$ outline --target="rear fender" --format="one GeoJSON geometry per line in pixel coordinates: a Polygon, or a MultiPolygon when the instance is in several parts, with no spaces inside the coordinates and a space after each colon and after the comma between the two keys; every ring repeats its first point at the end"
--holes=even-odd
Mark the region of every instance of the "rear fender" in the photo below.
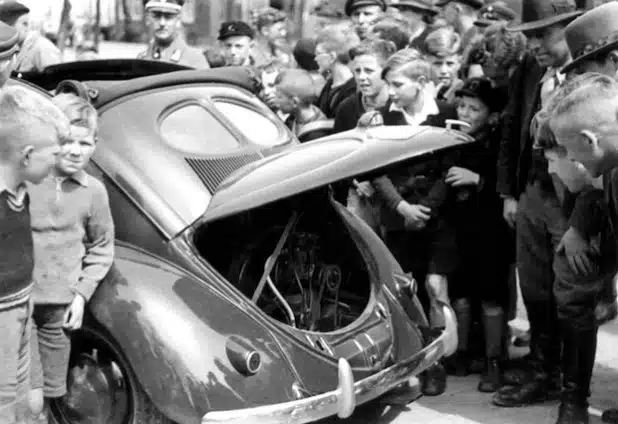
{"type": "Polygon", "coordinates": [[[107,277],[100,285],[89,304],[92,315],[113,337],[125,355],[142,387],[159,410],[176,422],[198,422],[207,411],[243,408],[270,403],[277,403],[295,399],[292,389],[295,379],[278,345],[269,332],[232,302],[210,286],[172,265],[146,253],[130,247],[118,246],[115,263],[107,277]],[[226,344],[230,336],[255,349],[261,355],[261,367],[255,375],[243,375],[234,368],[226,352],[226,344]]]}

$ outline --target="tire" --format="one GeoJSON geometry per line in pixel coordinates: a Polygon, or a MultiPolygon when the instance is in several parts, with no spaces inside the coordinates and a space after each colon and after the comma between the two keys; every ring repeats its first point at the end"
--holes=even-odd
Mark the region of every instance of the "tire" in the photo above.
{"type": "Polygon", "coordinates": [[[109,424],[174,424],[156,408],[140,385],[129,363],[117,344],[107,332],[91,320],[84,323],[83,327],[72,335],[72,349],[67,380],[67,393],[64,397],[55,399],[50,404],[50,422],[60,424],[104,423],[109,424]]]}

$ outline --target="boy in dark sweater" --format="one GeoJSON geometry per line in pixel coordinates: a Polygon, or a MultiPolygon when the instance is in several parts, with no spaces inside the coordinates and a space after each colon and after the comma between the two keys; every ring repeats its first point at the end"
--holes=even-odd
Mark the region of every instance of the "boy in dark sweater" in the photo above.
{"type": "Polygon", "coordinates": [[[33,246],[29,208],[29,200],[24,181],[38,183],[49,173],[55,162],[56,155],[59,151],[59,139],[65,137],[68,131],[67,119],[53,104],[43,97],[19,87],[5,87],[0,92],[0,329],[0,422],[4,424],[23,423],[28,418],[23,407],[28,388],[30,369],[30,317],[31,311],[30,294],[32,290],[33,246]]]}
{"type": "Polygon", "coordinates": [[[36,186],[28,187],[33,196],[31,207],[34,248],[37,260],[34,269],[33,354],[30,406],[32,413],[40,415],[44,409],[43,393],[46,398],[62,397],[66,392],[66,380],[70,350],[70,332],[81,327],[85,306],[111,267],[114,254],[114,228],[106,189],[100,181],[88,175],[84,170],[96,148],[97,113],[88,101],[72,94],[63,93],[56,96],[53,101],[68,117],[70,124],[70,135],[64,142],[51,175],[36,186]]]}

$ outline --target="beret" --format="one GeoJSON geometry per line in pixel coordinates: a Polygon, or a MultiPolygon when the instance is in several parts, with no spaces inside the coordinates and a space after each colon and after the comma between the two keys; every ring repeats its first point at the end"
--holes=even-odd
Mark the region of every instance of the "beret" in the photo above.
{"type": "Polygon", "coordinates": [[[387,7],[385,0],[346,0],[344,8],[345,13],[347,16],[351,16],[352,12],[356,9],[367,6],[378,6],[384,11],[386,11],[387,7]]]}
{"type": "Polygon", "coordinates": [[[5,60],[11,58],[13,54],[17,53],[18,47],[18,31],[14,28],[10,26],[3,22],[0,22],[0,60],[5,60]]]}
{"type": "Polygon", "coordinates": [[[7,23],[11,26],[15,20],[21,16],[30,12],[29,8],[23,4],[16,1],[10,1],[0,2],[0,21],[7,23]]]}
{"type": "Polygon", "coordinates": [[[185,2],[185,0],[146,0],[144,7],[146,11],[154,10],[166,12],[176,13],[180,13],[185,2]]]}
{"type": "Polygon", "coordinates": [[[246,36],[253,39],[255,35],[253,29],[246,23],[242,21],[228,21],[222,23],[219,31],[218,40],[224,40],[230,37],[235,36],[246,36]]]}

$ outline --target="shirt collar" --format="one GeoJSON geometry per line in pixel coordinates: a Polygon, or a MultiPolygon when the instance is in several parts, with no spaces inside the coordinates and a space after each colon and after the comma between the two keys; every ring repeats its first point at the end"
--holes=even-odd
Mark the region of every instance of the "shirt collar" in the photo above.
{"type": "Polygon", "coordinates": [[[431,94],[428,90],[423,90],[424,99],[423,106],[420,112],[416,115],[411,115],[402,108],[401,108],[394,103],[391,104],[389,110],[393,111],[401,112],[409,125],[419,125],[427,120],[428,116],[433,115],[439,114],[439,108],[435,100],[431,94]]]}
{"type": "Polygon", "coordinates": [[[24,200],[27,193],[27,187],[25,183],[21,183],[16,190],[10,189],[2,178],[0,178],[0,192],[7,191],[15,200],[16,204],[22,204],[24,200]]]}
{"type": "Polygon", "coordinates": [[[88,174],[82,169],[71,175],[67,177],[54,177],[54,176],[50,174],[50,178],[54,179],[55,180],[60,180],[62,181],[71,180],[84,187],[88,187],[88,174]]]}

